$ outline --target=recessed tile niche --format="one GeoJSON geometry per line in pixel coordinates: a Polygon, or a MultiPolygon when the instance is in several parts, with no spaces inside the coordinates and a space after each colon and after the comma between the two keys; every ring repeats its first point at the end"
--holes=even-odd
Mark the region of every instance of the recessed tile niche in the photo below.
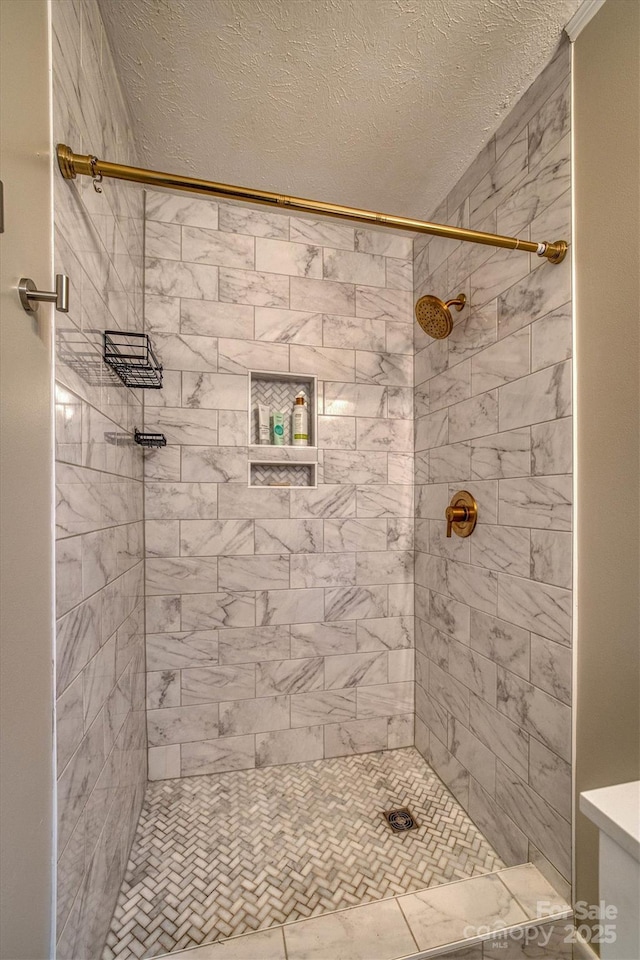
{"type": "Polygon", "coordinates": [[[264,371],[250,371],[248,377],[249,402],[248,407],[248,436],[250,440],[248,472],[248,482],[250,487],[279,486],[302,487],[317,487],[317,377],[293,373],[289,374],[264,371]],[[274,411],[284,413],[284,445],[259,443],[258,404],[264,404],[269,409],[269,421],[274,411]],[[300,393],[304,395],[309,413],[309,444],[305,446],[293,446],[292,441],[292,415],[295,399],[300,393]]]}

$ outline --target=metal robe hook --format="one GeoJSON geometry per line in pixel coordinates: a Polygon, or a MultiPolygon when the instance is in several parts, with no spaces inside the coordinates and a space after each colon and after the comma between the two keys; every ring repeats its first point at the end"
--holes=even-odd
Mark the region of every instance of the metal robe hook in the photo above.
{"type": "Polygon", "coordinates": [[[103,193],[101,185],[103,178],[103,174],[100,172],[96,172],[96,164],[99,162],[97,156],[91,156],[90,161],[91,173],[93,180],[93,186],[96,193],[103,193]]]}
{"type": "Polygon", "coordinates": [[[55,278],[55,291],[39,291],[31,278],[21,278],[18,287],[19,297],[24,310],[29,313],[36,313],[40,302],[51,302],[55,304],[55,309],[60,312],[67,313],[69,309],[69,279],[67,275],[57,274],[55,278]]]}

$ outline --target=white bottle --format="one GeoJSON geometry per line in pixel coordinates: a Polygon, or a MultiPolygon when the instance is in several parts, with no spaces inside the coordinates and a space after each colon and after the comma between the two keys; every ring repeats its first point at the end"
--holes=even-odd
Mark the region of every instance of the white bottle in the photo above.
{"type": "Polygon", "coordinates": [[[300,394],[295,397],[292,419],[292,442],[294,446],[305,446],[309,444],[309,416],[305,400],[304,395],[300,394]]]}

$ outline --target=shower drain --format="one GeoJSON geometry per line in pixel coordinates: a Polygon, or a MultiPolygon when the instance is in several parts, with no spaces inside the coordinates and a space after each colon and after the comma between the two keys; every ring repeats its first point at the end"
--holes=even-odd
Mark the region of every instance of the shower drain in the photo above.
{"type": "Polygon", "coordinates": [[[406,807],[383,812],[383,817],[392,830],[399,833],[408,831],[417,827],[418,825],[410,811],[406,807]]]}

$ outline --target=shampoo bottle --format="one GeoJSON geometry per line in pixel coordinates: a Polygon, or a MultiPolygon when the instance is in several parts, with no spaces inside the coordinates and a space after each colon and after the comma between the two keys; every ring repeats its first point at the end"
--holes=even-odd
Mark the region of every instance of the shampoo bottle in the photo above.
{"type": "Polygon", "coordinates": [[[306,446],[309,442],[309,416],[307,407],[305,401],[304,395],[300,394],[295,397],[292,419],[292,441],[294,446],[306,446]]]}

